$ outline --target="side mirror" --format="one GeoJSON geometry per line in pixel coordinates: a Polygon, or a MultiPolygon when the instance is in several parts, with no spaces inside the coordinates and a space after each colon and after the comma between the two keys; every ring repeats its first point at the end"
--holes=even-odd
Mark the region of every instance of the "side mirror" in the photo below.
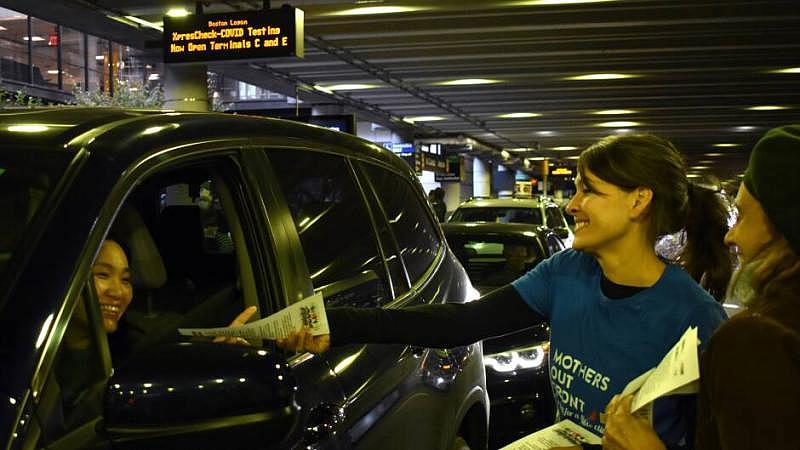
{"type": "Polygon", "coordinates": [[[565,227],[557,227],[553,229],[554,233],[560,238],[563,239],[567,239],[569,236],[569,230],[565,227]]]}
{"type": "Polygon", "coordinates": [[[104,401],[105,431],[109,438],[121,448],[223,448],[226,442],[250,442],[256,445],[282,441],[292,427],[296,413],[294,404],[295,380],[284,359],[259,348],[205,343],[182,343],[160,346],[133,357],[112,376],[107,385],[104,401]]]}

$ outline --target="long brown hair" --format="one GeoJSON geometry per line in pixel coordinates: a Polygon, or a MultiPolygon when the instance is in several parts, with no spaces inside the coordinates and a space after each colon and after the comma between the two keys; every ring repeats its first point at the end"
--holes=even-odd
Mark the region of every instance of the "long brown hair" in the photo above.
{"type": "Polygon", "coordinates": [[[761,305],[770,299],[795,295],[800,287],[800,256],[794,251],[785,237],[776,230],[775,236],[767,246],[760,251],[753,261],[754,265],[750,281],[755,295],[748,306],[761,305]]]}
{"type": "Polygon", "coordinates": [[[722,240],[728,229],[727,220],[727,208],[715,192],[692,184],[687,180],[684,159],[675,146],[668,140],[649,134],[607,136],[589,147],[581,154],[578,164],[578,171],[585,180],[587,170],[607,182],[611,183],[628,192],[640,187],[646,187],[652,190],[653,198],[648,208],[649,224],[649,237],[654,246],[657,237],[686,230],[686,241],[678,261],[697,282],[703,281],[704,286],[719,301],[723,296],[731,274],[731,264],[730,253],[722,240]]]}

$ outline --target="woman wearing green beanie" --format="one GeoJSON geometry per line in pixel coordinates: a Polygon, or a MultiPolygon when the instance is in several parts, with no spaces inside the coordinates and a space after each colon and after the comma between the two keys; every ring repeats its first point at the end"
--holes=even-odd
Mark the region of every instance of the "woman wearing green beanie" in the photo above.
{"type": "MultiPolygon", "coordinates": [[[[749,309],[732,318],[715,333],[702,356],[701,381],[695,448],[702,450],[800,449],[800,434],[797,429],[797,413],[800,406],[800,287],[800,208],[796,205],[800,194],[800,124],[771,129],[753,148],[743,182],[737,196],[738,221],[725,237],[725,243],[736,248],[741,265],[728,290],[737,293],[749,309]]],[[[609,404],[604,449],[652,450],[665,448],[647,423],[630,415],[630,398],[615,399],[609,404]]]]}

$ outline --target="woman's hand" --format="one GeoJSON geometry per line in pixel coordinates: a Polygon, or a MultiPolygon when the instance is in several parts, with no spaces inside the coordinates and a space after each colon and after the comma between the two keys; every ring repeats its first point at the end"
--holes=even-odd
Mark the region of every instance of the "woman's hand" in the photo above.
{"type": "MultiPolygon", "coordinates": [[[[244,325],[253,315],[257,310],[257,306],[250,306],[238,315],[227,327],[236,327],[244,325]]],[[[240,337],[222,336],[218,336],[213,339],[213,343],[223,343],[241,345],[251,345],[246,339],[240,337]]]]}
{"type": "Polygon", "coordinates": [[[306,328],[299,331],[290,333],[286,338],[276,340],[277,347],[287,350],[291,350],[299,352],[308,352],[318,354],[325,352],[330,346],[330,335],[328,334],[313,336],[306,328]]]}
{"type": "Polygon", "coordinates": [[[632,394],[622,397],[615,395],[607,406],[605,414],[605,431],[602,441],[604,450],[665,450],[666,448],[647,420],[631,415],[632,394]]]}

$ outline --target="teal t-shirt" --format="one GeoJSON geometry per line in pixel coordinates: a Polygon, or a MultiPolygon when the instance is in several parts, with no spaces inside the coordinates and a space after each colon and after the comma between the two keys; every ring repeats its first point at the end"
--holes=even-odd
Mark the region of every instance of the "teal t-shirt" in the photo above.
{"type": "MultiPolygon", "coordinates": [[[[683,270],[675,265],[668,265],[658,281],[652,286],[624,299],[608,299],[601,290],[602,271],[594,257],[579,251],[568,249],[552,256],[512,283],[515,288],[530,307],[549,319],[551,326],[551,339],[549,359],[551,384],[560,418],[568,418],[599,435],[605,430],[599,416],[614,395],[620,393],[629,381],[656,365],[690,326],[697,326],[701,343],[706,345],[715,329],[727,318],[723,308],[683,270]]],[[[654,406],[654,427],[668,447],[683,445],[687,438],[687,431],[694,419],[685,415],[675,399],[658,399],[654,406]]]]}

